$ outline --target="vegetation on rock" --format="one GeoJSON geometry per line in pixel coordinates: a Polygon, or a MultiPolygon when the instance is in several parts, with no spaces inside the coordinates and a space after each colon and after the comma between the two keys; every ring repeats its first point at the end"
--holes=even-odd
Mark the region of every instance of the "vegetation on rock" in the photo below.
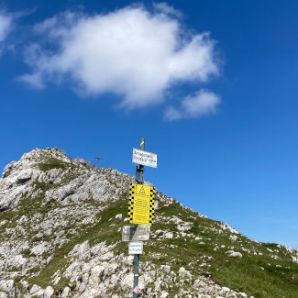
{"type": "MultiPolygon", "coordinates": [[[[0,180],[0,205],[9,209],[0,213],[0,275],[0,297],[42,297],[47,293],[52,293],[50,297],[113,297],[127,297],[131,291],[132,281],[132,259],[127,254],[127,243],[121,241],[121,227],[126,224],[128,187],[133,178],[111,169],[98,169],[80,160],[71,160],[63,152],[52,149],[44,149],[25,154],[21,160],[7,167],[5,174],[0,180]]],[[[212,220],[180,204],[175,200],[158,192],[157,196],[158,208],[156,212],[156,222],[152,225],[151,239],[144,245],[144,254],[141,259],[141,284],[144,297],[235,297],[298,298],[298,252],[273,243],[260,243],[249,239],[221,222],[212,220]]]]}

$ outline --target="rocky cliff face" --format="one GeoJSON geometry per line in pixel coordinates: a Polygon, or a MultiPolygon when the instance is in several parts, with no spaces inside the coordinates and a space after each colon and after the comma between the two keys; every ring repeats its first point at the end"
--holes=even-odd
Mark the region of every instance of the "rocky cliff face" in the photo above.
{"type": "MultiPolygon", "coordinates": [[[[127,203],[127,193],[133,178],[112,169],[97,168],[82,159],[70,159],[62,151],[55,149],[43,149],[24,154],[20,160],[7,165],[0,180],[0,298],[13,297],[131,297],[132,283],[132,257],[127,255],[127,243],[121,242],[121,227],[126,223],[127,203]]],[[[156,221],[152,226],[151,240],[145,243],[144,253],[142,257],[140,285],[142,292],[141,297],[253,297],[298,297],[298,252],[278,245],[257,243],[248,239],[221,222],[213,221],[181,205],[173,199],[158,192],[156,203],[156,221]]]]}

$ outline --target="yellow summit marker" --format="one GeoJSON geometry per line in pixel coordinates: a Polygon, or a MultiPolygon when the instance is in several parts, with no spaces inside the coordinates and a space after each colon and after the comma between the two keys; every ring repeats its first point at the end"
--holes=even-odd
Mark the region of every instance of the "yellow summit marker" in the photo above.
{"type": "Polygon", "coordinates": [[[145,140],[146,139],[142,138],[140,144],[140,149],[143,150],[145,149],[145,140]]]}
{"type": "Polygon", "coordinates": [[[130,189],[129,198],[128,215],[130,223],[135,224],[148,224],[153,222],[154,216],[154,203],[155,191],[153,186],[146,185],[142,184],[138,184],[134,183],[136,184],[131,184],[130,189]]]}

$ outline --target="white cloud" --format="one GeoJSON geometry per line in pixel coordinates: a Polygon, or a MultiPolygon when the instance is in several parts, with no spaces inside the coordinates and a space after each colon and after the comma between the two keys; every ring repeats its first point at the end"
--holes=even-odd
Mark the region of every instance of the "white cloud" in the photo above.
{"type": "Polygon", "coordinates": [[[164,2],[160,2],[158,3],[153,3],[153,6],[156,10],[157,11],[164,13],[167,15],[172,15],[176,17],[180,18],[184,15],[178,10],[177,10],[168,4],[164,2]]]}
{"type": "Polygon", "coordinates": [[[35,89],[44,89],[45,85],[41,76],[41,74],[37,73],[33,73],[31,74],[25,74],[19,77],[18,80],[23,82],[27,84],[31,87],[35,89]]]}
{"type": "Polygon", "coordinates": [[[166,120],[171,121],[183,119],[194,118],[200,117],[205,115],[214,114],[220,102],[219,96],[209,91],[201,90],[193,95],[188,96],[183,100],[178,108],[170,106],[166,111],[164,117],[166,120]]]}
{"type": "Polygon", "coordinates": [[[1,51],[2,46],[3,48],[3,43],[7,37],[11,29],[12,25],[12,18],[10,15],[3,11],[0,11],[0,53],[1,51]]]}
{"type": "Polygon", "coordinates": [[[47,38],[42,45],[32,45],[26,57],[26,61],[32,71],[19,78],[34,87],[40,88],[49,82],[67,83],[71,82],[73,87],[85,95],[100,95],[106,93],[117,94],[121,99],[121,106],[128,108],[138,108],[160,103],[165,100],[165,92],[178,83],[185,82],[191,82],[198,83],[207,81],[210,77],[218,74],[218,67],[214,53],[214,42],[207,33],[200,33],[192,34],[184,28],[179,19],[175,15],[176,11],[162,2],[151,12],[140,6],[129,7],[105,14],[85,15],[80,13],[68,12],[53,17],[35,26],[35,32],[47,38]]]}

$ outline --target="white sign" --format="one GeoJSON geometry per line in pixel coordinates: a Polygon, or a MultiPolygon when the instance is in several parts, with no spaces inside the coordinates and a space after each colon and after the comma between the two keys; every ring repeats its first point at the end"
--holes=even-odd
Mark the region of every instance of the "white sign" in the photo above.
{"type": "Polygon", "coordinates": [[[133,158],[132,162],[138,164],[154,168],[157,168],[157,155],[153,153],[137,149],[133,148],[133,158]]]}
{"type": "Polygon", "coordinates": [[[139,241],[137,242],[129,242],[128,253],[130,255],[136,255],[143,254],[143,242],[139,241]]]}
{"type": "Polygon", "coordinates": [[[122,241],[144,241],[149,240],[150,234],[150,224],[143,224],[141,225],[127,225],[123,226],[122,233],[122,241]]]}

